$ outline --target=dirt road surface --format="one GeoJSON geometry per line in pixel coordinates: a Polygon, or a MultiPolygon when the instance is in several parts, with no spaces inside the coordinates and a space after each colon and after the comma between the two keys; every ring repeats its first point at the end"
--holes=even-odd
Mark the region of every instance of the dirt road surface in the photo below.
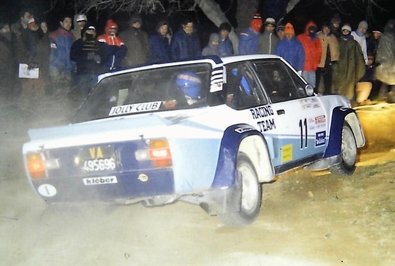
{"type": "Polygon", "coordinates": [[[40,108],[24,110],[9,102],[1,102],[0,130],[2,160],[0,167],[0,265],[244,265],[395,265],[395,139],[393,131],[395,122],[395,107],[391,105],[379,105],[357,109],[367,137],[367,147],[360,153],[358,167],[355,174],[350,177],[338,177],[325,172],[311,173],[301,169],[279,177],[277,181],[263,186],[264,199],[260,216],[252,225],[244,228],[232,228],[224,226],[217,217],[209,216],[199,207],[180,202],[163,207],[145,208],[140,205],[123,206],[99,203],[81,203],[48,205],[35,194],[26,179],[22,165],[21,146],[27,139],[26,128],[55,124],[62,120],[54,110],[40,108]]]}

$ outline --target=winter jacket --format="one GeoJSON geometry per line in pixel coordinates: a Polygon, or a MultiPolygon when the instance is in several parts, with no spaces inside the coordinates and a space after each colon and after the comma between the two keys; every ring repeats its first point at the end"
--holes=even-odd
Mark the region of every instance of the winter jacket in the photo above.
{"type": "Polygon", "coordinates": [[[394,66],[395,58],[395,19],[390,19],[386,24],[378,46],[376,57],[376,62],[378,65],[376,68],[376,77],[381,81],[387,84],[391,85],[395,85],[395,64],[394,66]]]}
{"type": "Polygon", "coordinates": [[[100,48],[103,54],[102,61],[102,66],[108,71],[114,70],[121,67],[122,61],[126,55],[127,49],[122,39],[118,36],[114,36],[110,35],[110,28],[112,24],[116,25],[113,21],[108,21],[105,28],[105,34],[100,35],[97,39],[99,43],[100,48]]]}
{"type": "Polygon", "coordinates": [[[218,51],[219,49],[219,56],[221,57],[232,56],[234,51],[233,49],[233,45],[230,39],[229,38],[223,39],[221,37],[219,44],[218,51]]]}
{"type": "Polygon", "coordinates": [[[285,37],[284,39],[279,41],[276,50],[275,54],[282,57],[283,58],[293,67],[298,71],[302,71],[303,70],[304,62],[304,57],[305,57],[303,48],[301,43],[294,37],[289,40],[285,37]]]}
{"type": "Polygon", "coordinates": [[[351,100],[354,96],[354,89],[356,84],[363,76],[365,72],[365,64],[360,46],[353,38],[350,34],[349,36],[345,37],[343,36],[339,38],[339,47],[340,55],[338,63],[334,65],[333,70],[333,81],[335,90],[338,90],[338,93],[346,97],[351,100]]]}
{"type": "Polygon", "coordinates": [[[174,36],[171,43],[171,54],[172,60],[177,60],[197,58],[197,57],[201,56],[201,48],[199,39],[196,33],[195,32],[191,34],[187,34],[184,30],[180,29],[174,36]]]}
{"type": "Polygon", "coordinates": [[[166,36],[162,36],[158,33],[151,36],[150,35],[149,42],[149,57],[148,62],[151,63],[159,63],[168,62],[171,60],[171,56],[169,40],[166,36]]]}
{"type": "Polygon", "coordinates": [[[77,75],[92,74],[99,74],[101,71],[101,61],[104,54],[101,50],[99,44],[98,40],[87,40],[79,39],[73,43],[71,49],[70,58],[76,62],[77,68],[77,75]]]}
{"type": "Polygon", "coordinates": [[[305,28],[305,32],[297,36],[297,38],[303,46],[304,52],[305,57],[303,70],[306,71],[315,71],[317,68],[321,60],[322,51],[321,42],[317,37],[315,33],[314,36],[310,36],[309,31],[308,29],[313,26],[316,27],[316,24],[313,22],[308,22],[305,28]]]}
{"type": "Polygon", "coordinates": [[[316,34],[318,38],[321,42],[321,46],[322,50],[320,62],[318,66],[318,67],[322,68],[326,66],[327,64],[331,62],[338,61],[339,59],[339,46],[338,41],[335,35],[331,33],[328,35],[326,35],[321,31],[316,34]],[[330,57],[329,58],[330,62],[326,62],[327,58],[328,50],[329,47],[329,53],[330,57]]]}
{"type": "Polygon", "coordinates": [[[73,69],[73,64],[70,58],[70,53],[71,47],[74,41],[74,37],[72,33],[68,31],[61,27],[60,27],[55,31],[50,33],[49,37],[51,50],[50,57],[50,67],[56,68],[60,71],[65,72],[71,72],[73,69]]]}
{"type": "Polygon", "coordinates": [[[124,64],[128,66],[139,65],[146,63],[148,58],[149,46],[148,41],[148,37],[147,33],[140,29],[135,28],[131,27],[120,33],[120,36],[124,42],[124,43],[128,50],[124,59],[124,64]]]}
{"type": "Polygon", "coordinates": [[[366,36],[364,34],[360,34],[357,29],[357,31],[355,31],[351,32],[351,36],[352,35],[354,39],[360,45],[363,55],[363,59],[364,57],[365,64],[367,64],[367,59],[368,61],[367,54],[367,47],[366,36]]]}
{"type": "Polygon", "coordinates": [[[256,54],[258,50],[258,46],[259,32],[256,32],[250,28],[249,28],[244,31],[240,33],[239,40],[239,54],[242,55],[256,54]]]}
{"type": "Polygon", "coordinates": [[[264,33],[259,36],[258,53],[265,54],[274,54],[279,40],[275,33],[270,33],[266,31],[264,33]]]}

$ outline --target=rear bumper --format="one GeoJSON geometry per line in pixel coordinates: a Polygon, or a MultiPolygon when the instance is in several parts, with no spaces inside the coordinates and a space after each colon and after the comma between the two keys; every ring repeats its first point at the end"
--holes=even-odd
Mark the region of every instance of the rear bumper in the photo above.
{"type": "Polygon", "coordinates": [[[162,170],[140,172],[134,172],[122,173],[114,175],[105,175],[81,177],[55,178],[49,178],[31,182],[35,189],[42,198],[49,202],[63,202],[100,200],[101,201],[119,201],[123,199],[140,198],[152,197],[159,195],[167,195],[174,194],[174,182],[173,171],[170,169],[164,169],[162,170]]]}

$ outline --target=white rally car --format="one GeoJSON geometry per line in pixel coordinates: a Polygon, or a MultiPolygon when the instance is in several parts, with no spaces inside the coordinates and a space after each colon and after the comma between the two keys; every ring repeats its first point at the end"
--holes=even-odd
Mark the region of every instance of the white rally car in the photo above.
{"type": "Polygon", "coordinates": [[[98,83],[77,113],[73,122],[68,125],[50,128],[29,130],[30,141],[23,145],[24,161],[27,175],[34,189],[48,202],[90,200],[114,201],[128,203],[141,202],[147,206],[157,206],[181,200],[197,204],[209,213],[219,215],[226,224],[243,225],[252,222],[259,212],[262,198],[261,184],[270,181],[283,172],[297,167],[306,166],[312,169],[330,169],[333,173],[349,175],[354,172],[358,148],[364,146],[364,137],[357,115],[346,98],[337,95],[323,96],[314,94],[312,89],[281,57],[262,55],[221,58],[213,57],[196,60],[144,66],[101,75],[98,83]]]}

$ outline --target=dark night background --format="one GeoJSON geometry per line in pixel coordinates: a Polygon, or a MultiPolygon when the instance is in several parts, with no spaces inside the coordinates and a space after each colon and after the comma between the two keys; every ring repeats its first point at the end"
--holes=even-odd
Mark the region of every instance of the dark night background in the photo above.
{"type": "MultiPolygon", "coordinates": [[[[54,9],[50,11],[50,1],[46,0],[2,0],[0,15],[0,20],[12,23],[16,21],[19,17],[18,13],[21,8],[26,7],[32,8],[36,16],[40,20],[47,20],[50,30],[55,30],[58,26],[58,20],[61,15],[65,13],[70,15],[74,14],[73,10],[58,6],[54,9]]],[[[309,20],[313,20],[320,25],[322,22],[329,21],[333,14],[340,12],[326,5],[324,0],[301,0],[295,8],[290,13],[285,16],[284,21],[291,21],[294,25],[298,34],[303,30],[305,23],[309,20]]],[[[342,2],[344,9],[341,15],[343,22],[350,22],[353,28],[357,27],[359,21],[367,19],[366,8],[363,7],[368,1],[363,0],[357,1],[343,1],[339,0],[336,2],[342,2]],[[355,6],[354,2],[360,2],[359,6],[355,6]]],[[[197,22],[199,31],[204,40],[210,33],[217,30],[215,26],[211,23],[203,13],[198,10],[188,14],[184,13],[173,13],[168,18],[173,29],[177,29],[179,25],[179,21],[182,16],[189,15],[193,17],[197,22]]],[[[386,8],[388,11],[383,11],[376,8],[373,9],[373,14],[369,20],[370,30],[375,29],[382,29],[388,19],[394,17],[394,2],[391,0],[376,0],[375,2],[386,8]]],[[[281,15],[281,9],[285,9],[288,0],[264,0],[260,2],[258,9],[264,18],[269,16],[278,19],[281,15]],[[278,4],[273,6],[273,2],[278,4]]],[[[120,22],[121,30],[129,14],[123,13],[111,14],[110,12],[97,14],[96,12],[89,12],[88,17],[93,23],[97,24],[99,32],[103,30],[105,20],[111,16],[120,22]]],[[[226,15],[233,26],[237,28],[236,13],[237,0],[233,0],[233,6],[231,6],[232,1],[217,0],[223,10],[227,10],[226,15]]],[[[153,15],[143,15],[144,29],[150,33],[154,30],[157,22],[163,17],[167,17],[167,13],[160,13],[153,15]]],[[[72,0],[70,0],[67,5],[72,6],[72,0]]]]}

